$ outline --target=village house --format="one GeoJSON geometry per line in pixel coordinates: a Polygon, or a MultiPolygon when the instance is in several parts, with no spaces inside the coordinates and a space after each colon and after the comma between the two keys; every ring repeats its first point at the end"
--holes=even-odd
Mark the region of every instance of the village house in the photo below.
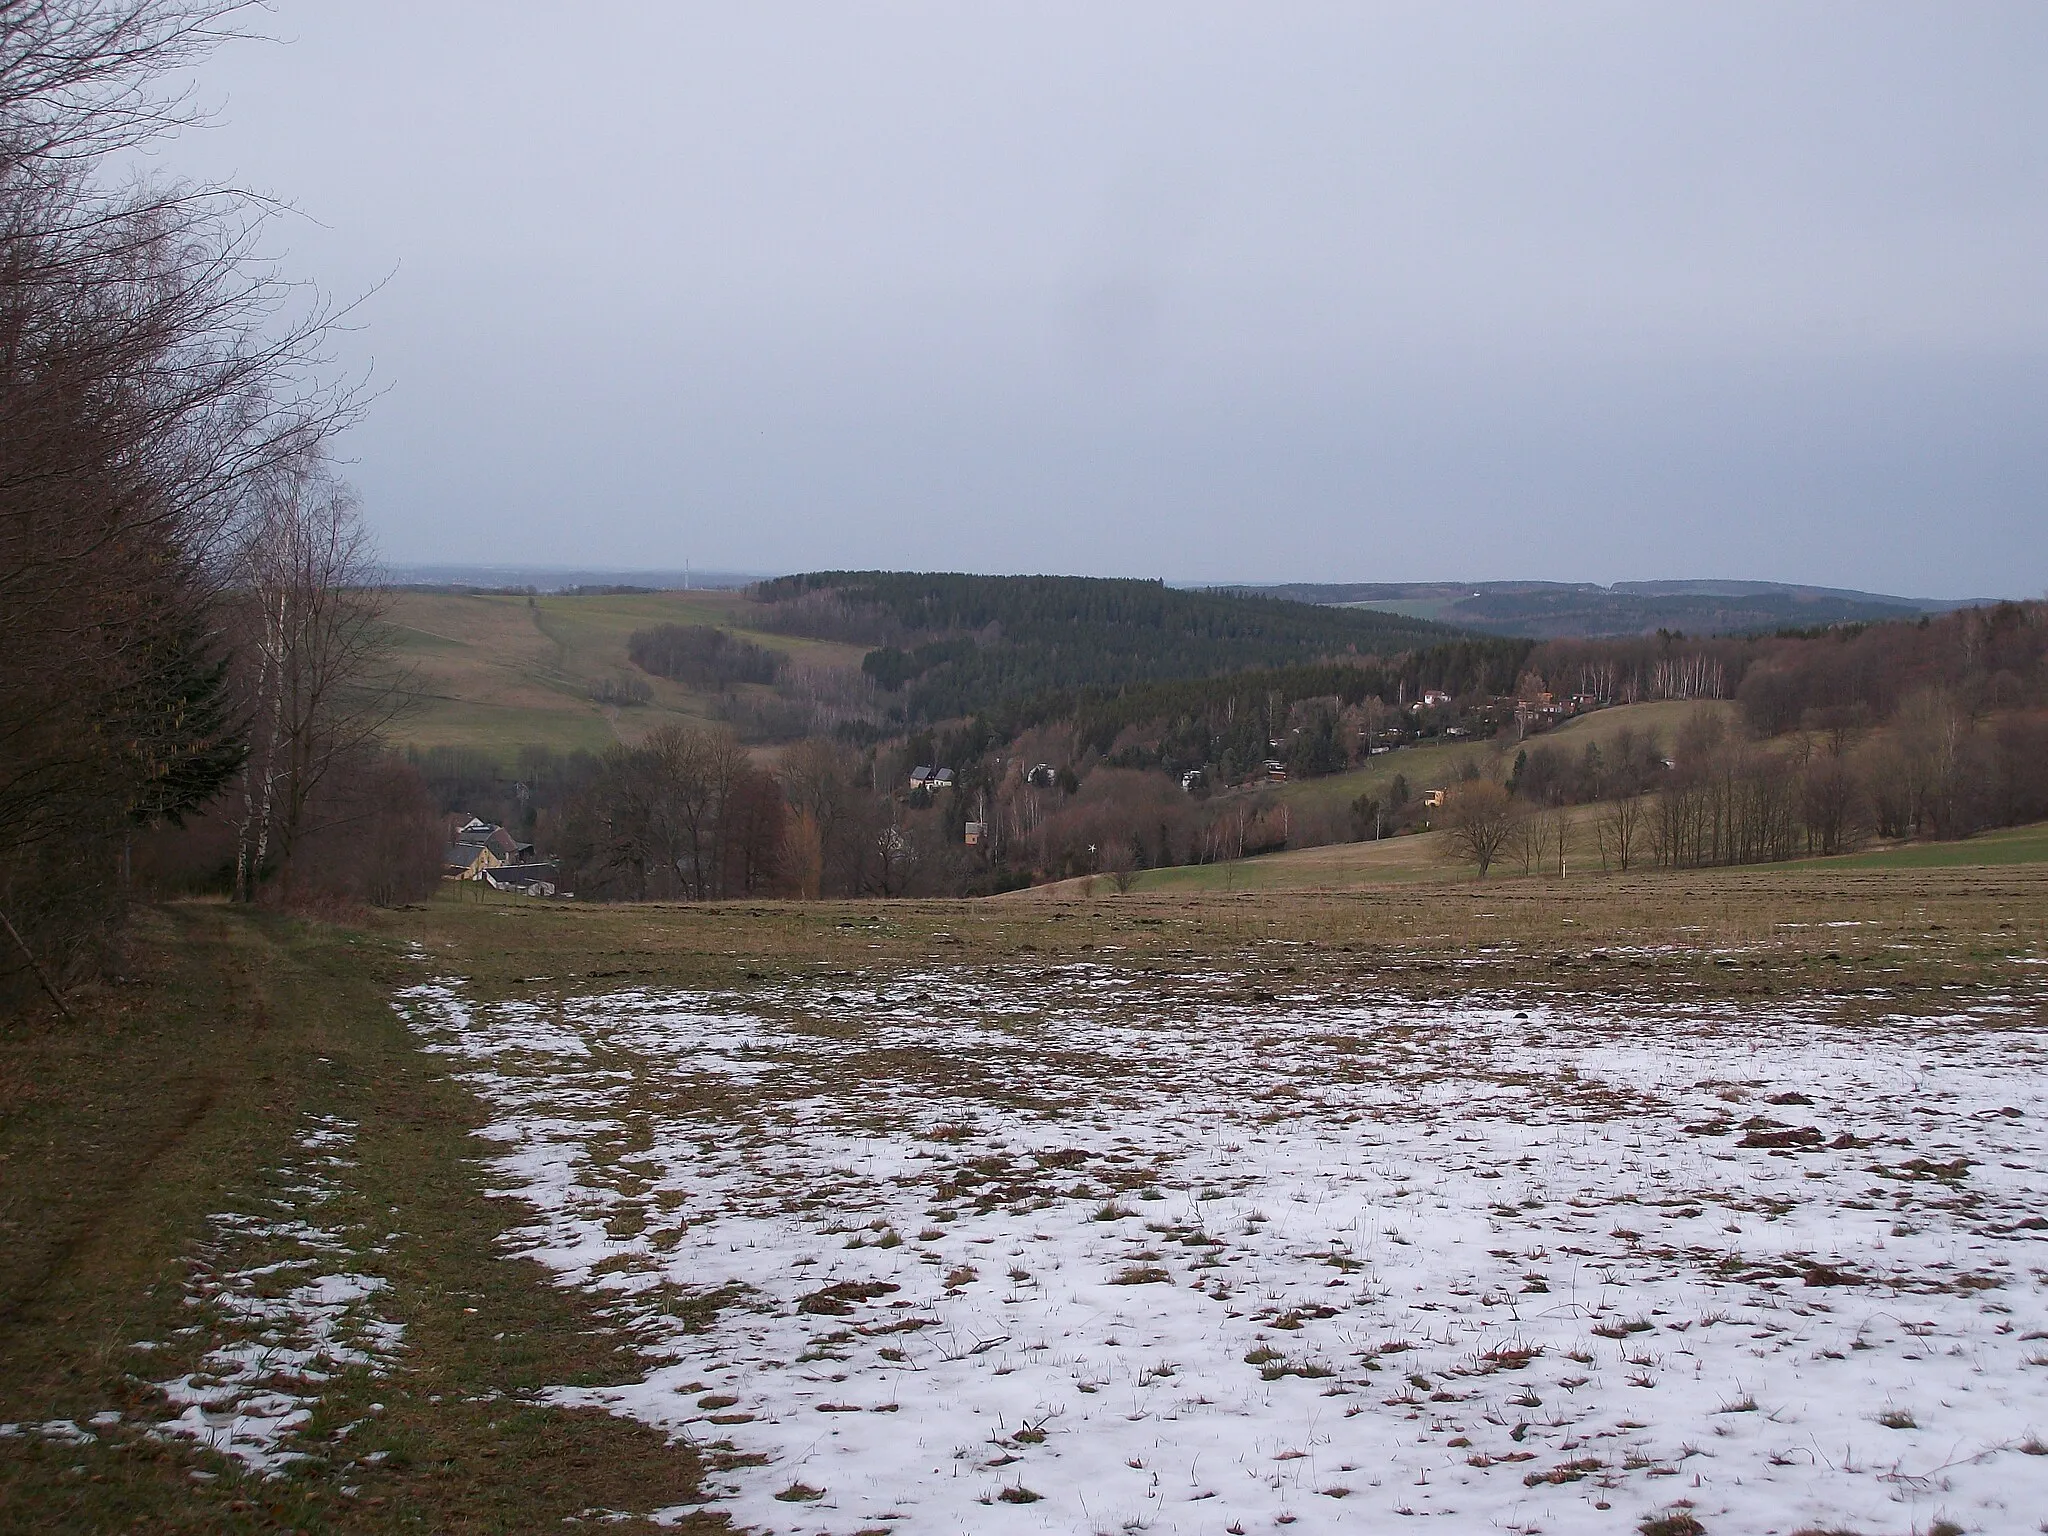
{"type": "Polygon", "coordinates": [[[534,850],[533,844],[519,842],[503,827],[472,817],[454,829],[443,857],[444,876],[479,881],[489,871],[531,860],[534,850]]]}
{"type": "Polygon", "coordinates": [[[488,871],[501,867],[505,861],[487,846],[480,844],[456,843],[444,850],[443,871],[445,877],[468,880],[481,880],[488,871]]]}

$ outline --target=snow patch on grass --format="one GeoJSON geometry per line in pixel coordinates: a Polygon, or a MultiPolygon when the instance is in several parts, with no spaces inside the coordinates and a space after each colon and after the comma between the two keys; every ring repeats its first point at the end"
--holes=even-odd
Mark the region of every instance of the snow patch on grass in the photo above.
{"type": "Polygon", "coordinates": [[[346,1370],[387,1371],[403,1343],[403,1327],[380,1317],[376,1303],[387,1282],[350,1269],[351,1250],[340,1231],[318,1223],[318,1213],[337,1196],[358,1127],[335,1117],[314,1117],[298,1144],[303,1156],[284,1171],[287,1182],[263,1212],[221,1212],[210,1218],[213,1236],[192,1262],[184,1299],[198,1316],[186,1333],[217,1339],[194,1371],[157,1383],[175,1414],[150,1426],[153,1433],[194,1440],[265,1475],[277,1473],[301,1456],[290,1448],[291,1435],[310,1419],[320,1385],[346,1370]]]}
{"type": "Polygon", "coordinates": [[[770,988],[746,998],[646,991],[472,1007],[455,981],[408,989],[398,1006],[432,1049],[451,1054],[492,1111],[498,1175],[536,1210],[515,1248],[607,1300],[650,1359],[643,1381],[552,1396],[633,1416],[719,1453],[714,1502],[742,1525],[805,1531],[1379,1529],[1391,1515],[1444,1516],[1446,1528],[1610,1532],[1653,1518],[1698,1518],[1711,1529],[2029,1527],[2048,1506],[2048,1349],[2048,1079],[2034,1001],[1979,997],[1971,1014],[1838,1024],[1824,1006],[1653,1014],[1323,997],[1246,1004],[1246,977],[1071,966],[971,976],[948,972],[770,988]]]}

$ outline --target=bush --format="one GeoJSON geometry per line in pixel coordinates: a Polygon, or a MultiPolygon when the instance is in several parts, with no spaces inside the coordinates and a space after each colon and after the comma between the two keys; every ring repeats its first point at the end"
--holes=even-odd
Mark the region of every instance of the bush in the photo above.
{"type": "Polygon", "coordinates": [[[743,683],[774,684],[788,662],[785,654],[747,641],[715,626],[664,624],[632,633],[627,647],[632,662],[644,671],[704,691],[722,691],[743,683]]]}

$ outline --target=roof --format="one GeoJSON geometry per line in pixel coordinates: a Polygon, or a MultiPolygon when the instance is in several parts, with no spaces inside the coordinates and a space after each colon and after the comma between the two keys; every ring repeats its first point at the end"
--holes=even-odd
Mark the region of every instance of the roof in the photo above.
{"type": "Polygon", "coordinates": [[[526,864],[510,864],[498,866],[489,872],[490,879],[499,885],[527,885],[539,883],[553,884],[559,877],[558,866],[550,861],[526,864]]]}

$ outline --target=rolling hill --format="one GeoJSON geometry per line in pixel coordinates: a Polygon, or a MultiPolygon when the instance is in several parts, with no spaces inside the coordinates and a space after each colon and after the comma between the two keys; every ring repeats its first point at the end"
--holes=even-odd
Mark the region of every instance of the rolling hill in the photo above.
{"type": "Polygon", "coordinates": [[[616,741],[636,741],[670,719],[730,720],[755,742],[789,739],[818,728],[820,696],[880,728],[990,711],[1036,697],[1345,657],[1385,656],[1455,638],[1457,632],[1427,620],[1256,597],[1178,591],[1153,582],[1050,577],[982,577],[894,573],[826,573],[777,579],[747,591],[584,590],[548,593],[467,589],[393,588],[390,619],[402,662],[412,674],[416,702],[391,734],[401,745],[479,747],[508,762],[522,746],[598,751],[616,741]],[[775,684],[743,683],[711,692],[635,667],[628,649],[633,633],[662,625],[713,626],[786,658],[785,676],[775,684]]]}
{"type": "Polygon", "coordinates": [[[855,639],[875,647],[863,665],[899,702],[896,709],[907,721],[929,721],[987,710],[1041,695],[1204,677],[1253,668],[1287,666],[1348,657],[1385,657],[1459,638],[1459,631],[1429,620],[1368,610],[1322,607],[1262,595],[1181,590],[1153,580],[872,572],[817,572],[764,582],[754,590],[770,612],[759,622],[780,632],[855,639]]]}
{"type": "Polygon", "coordinates": [[[1469,631],[1536,638],[1603,637],[1648,634],[1662,629],[1696,635],[1749,633],[1912,618],[1966,606],[1972,603],[1902,597],[1844,589],[1745,581],[1682,580],[1599,584],[1538,582],[1299,584],[1241,589],[1305,603],[1363,609],[1450,624],[1469,631]]]}
{"type": "MultiPolygon", "coordinates": [[[[415,702],[390,733],[399,745],[475,747],[508,761],[525,745],[598,752],[617,741],[637,741],[665,721],[715,719],[722,700],[634,669],[627,654],[632,632],[664,623],[717,626],[783,651],[799,664],[857,672],[865,650],[857,646],[757,632],[747,625],[755,606],[736,591],[649,592],[595,595],[544,595],[412,590],[393,592],[390,620],[401,663],[411,672],[415,702]],[[593,686],[630,678],[646,685],[650,698],[641,706],[604,703],[593,696],[593,686]]],[[[738,693],[757,697],[769,690],[745,684],[738,693]]]]}

